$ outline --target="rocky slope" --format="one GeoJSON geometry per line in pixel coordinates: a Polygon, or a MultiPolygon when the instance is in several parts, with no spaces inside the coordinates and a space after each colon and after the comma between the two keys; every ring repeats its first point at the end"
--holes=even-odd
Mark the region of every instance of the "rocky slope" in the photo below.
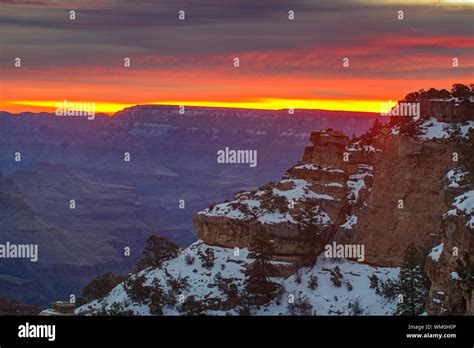
{"type": "MultiPolygon", "coordinates": [[[[131,274],[127,280],[132,283],[137,282],[142,285],[138,291],[134,290],[134,286],[129,287],[126,282],[119,284],[106,296],[76,308],[76,315],[194,315],[198,314],[217,315],[238,315],[244,313],[254,315],[287,315],[291,314],[306,315],[389,315],[394,313],[396,303],[376,293],[369,279],[374,274],[382,281],[398,277],[399,269],[376,267],[346,260],[331,260],[320,256],[315,265],[301,268],[298,273],[285,277],[277,276],[271,279],[281,285],[281,290],[276,299],[260,306],[245,307],[239,300],[244,290],[245,279],[244,270],[252,260],[246,247],[238,250],[207,245],[200,240],[182,251],[179,256],[166,262],[159,268],[149,268],[139,273],[131,274]],[[205,266],[199,255],[206,250],[211,250],[216,257],[212,266],[205,266]],[[342,277],[342,284],[336,287],[331,280],[331,272],[338,266],[342,277]],[[290,298],[294,299],[295,303],[305,306],[293,308],[290,304],[290,298]],[[159,286],[160,302],[158,307],[155,301],[159,286]]],[[[281,265],[281,262],[273,262],[274,266],[281,265]]]]}

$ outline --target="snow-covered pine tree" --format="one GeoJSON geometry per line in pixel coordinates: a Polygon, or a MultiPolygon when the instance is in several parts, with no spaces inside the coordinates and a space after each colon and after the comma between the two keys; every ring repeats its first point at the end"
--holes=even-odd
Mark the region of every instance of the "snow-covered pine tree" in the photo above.
{"type": "Polygon", "coordinates": [[[426,254],[412,243],[411,243],[406,250],[400,271],[400,279],[397,287],[399,294],[403,296],[397,305],[397,315],[420,315],[424,310],[425,305],[430,286],[430,282],[428,277],[424,270],[426,258],[426,254]]]}

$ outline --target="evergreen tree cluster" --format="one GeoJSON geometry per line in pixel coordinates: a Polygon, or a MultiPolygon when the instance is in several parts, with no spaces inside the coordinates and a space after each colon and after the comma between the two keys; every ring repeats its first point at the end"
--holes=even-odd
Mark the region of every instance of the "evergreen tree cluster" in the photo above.
{"type": "Polygon", "coordinates": [[[460,83],[452,84],[452,87],[450,91],[443,89],[439,90],[435,88],[431,88],[428,90],[421,89],[417,91],[408,93],[402,101],[407,102],[419,102],[424,100],[433,99],[438,99],[457,98],[463,100],[468,100],[469,98],[474,96],[474,84],[466,85],[460,83]]]}

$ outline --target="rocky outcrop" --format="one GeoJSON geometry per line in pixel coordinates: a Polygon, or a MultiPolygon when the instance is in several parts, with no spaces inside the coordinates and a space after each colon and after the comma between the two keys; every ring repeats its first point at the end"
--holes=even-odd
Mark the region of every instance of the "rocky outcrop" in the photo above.
{"type": "Polygon", "coordinates": [[[400,265],[405,251],[411,242],[423,246],[430,246],[438,240],[441,229],[441,216],[446,210],[446,203],[444,202],[441,183],[449,167],[453,165],[451,158],[452,150],[450,145],[445,143],[429,142],[416,139],[410,136],[383,136],[374,139],[374,146],[381,150],[373,159],[374,174],[371,193],[358,213],[358,223],[354,228],[354,237],[351,242],[365,245],[366,262],[373,264],[391,266],[400,265]]]}
{"type": "MultiPolygon", "coordinates": [[[[282,238],[276,241],[276,257],[290,259],[297,256],[305,263],[313,261],[329,240],[345,243],[361,244],[365,246],[365,261],[372,264],[386,266],[395,266],[399,265],[406,249],[411,242],[421,245],[432,245],[439,237],[442,222],[439,218],[446,209],[441,190],[441,183],[450,163],[451,147],[446,143],[428,142],[408,136],[379,135],[373,139],[370,145],[364,140],[350,142],[347,136],[338,132],[325,131],[311,133],[312,146],[306,147],[302,162],[288,171],[283,181],[269,186],[267,192],[270,198],[278,185],[290,185],[280,191],[285,199],[276,210],[291,204],[289,196],[283,193],[294,190],[290,180],[303,180],[307,185],[307,189],[316,194],[310,206],[317,206],[330,217],[330,223],[322,224],[313,223],[304,226],[286,221],[263,221],[242,209],[242,216],[225,210],[213,217],[216,207],[197,215],[194,220],[199,238],[209,244],[230,247],[245,247],[253,233],[267,232],[273,237],[282,238]]],[[[261,190],[244,194],[244,198],[227,204],[236,204],[249,199],[260,203],[265,196],[261,190]]],[[[305,201],[300,208],[305,209],[309,202],[305,201]]],[[[289,208],[290,213],[301,214],[289,208]]]]}
{"type": "Polygon", "coordinates": [[[9,316],[14,315],[19,315],[23,316],[30,315],[36,315],[40,313],[42,309],[41,307],[32,305],[11,300],[10,299],[0,298],[0,315],[5,315],[9,316]]]}
{"type": "MultiPolygon", "coordinates": [[[[344,152],[348,151],[349,139],[345,134],[329,130],[325,131],[312,132],[310,139],[312,146],[306,147],[302,161],[287,171],[280,182],[268,184],[256,190],[238,193],[233,201],[212,206],[194,216],[193,221],[198,232],[198,238],[211,245],[233,248],[252,247],[251,241],[254,234],[267,233],[274,242],[274,247],[272,253],[274,260],[288,262],[296,266],[312,264],[334,234],[337,228],[346,222],[352,198],[355,202],[361,187],[354,187],[350,180],[352,175],[365,176],[358,172],[362,169],[356,164],[347,162],[344,158],[344,152]]],[[[352,148],[353,152],[369,153],[375,150],[368,147],[352,148]]],[[[360,163],[364,171],[371,169],[364,163],[360,163]]],[[[360,186],[364,186],[363,177],[360,186]]]]}
{"type": "Polygon", "coordinates": [[[39,315],[44,316],[74,316],[75,304],[69,302],[61,301],[53,301],[51,304],[51,308],[46,309],[40,312],[39,315]]]}
{"type": "Polygon", "coordinates": [[[228,247],[247,247],[253,234],[265,231],[275,240],[275,260],[290,260],[298,264],[306,264],[314,261],[326,243],[334,241],[345,244],[360,244],[365,246],[365,263],[381,266],[399,266],[409,244],[413,242],[417,245],[426,248],[439,244],[442,230],[442,217],[448,207],[443,188],[443,180],[447,172],[457,164],[452,160],[453,146],[450,137],[454,136],[455,127],[463,135],[474,125],[474,121],[463,122],[474,117],[473,103],[462,103],[439,101],[426,101],[421,104],[422,117],[415,125],[412,135],[397,126],[385,126],[357,139],[351,140],[343,133],[331,130],[312,132],[310,136],[311,146],[306,146],[301,162],[287,171],[282,181],[263,186],[257,190],[241,193],[231,202],[212,206],[196,215],[193,220],[200,238],[207,244],[228,247]],[[319,217],[308,218],[308,212],[315,213],[316,209],[319,217]]]}

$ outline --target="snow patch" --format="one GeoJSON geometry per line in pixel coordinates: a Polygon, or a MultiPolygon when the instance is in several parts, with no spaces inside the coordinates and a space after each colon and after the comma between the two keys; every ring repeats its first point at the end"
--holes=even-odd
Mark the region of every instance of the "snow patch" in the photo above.
{"type": "MultiPolygon", "coordinates": [[[[472,229],[474,229],[474,190],[470,190],[456,197],[455,198],[453,204],[457,210],[463,212],[468,218],[466,225],[472,229]]],[[[450,212],[452,211],[449,211],[448,216],[450,212]]],[[[457,216],[457,211],[456,214],[457,216]]],[[[455,214],[450,214],[453,215],[455,214]]]]}
{"type": "Polygon", "coordinates": [[[348,216],[346,222],[344,224],[339,227],[347,229],[352,229],[352,228],[356,223],[357,225],[358,217],[354,215],[349,216],[351,217],[348,216]]]}
{"type": "Polygon", "coordinates": [[[443,250],[444,246],[444,245],[442,242],[441,244],[437,246],[432,249],[428,256],[435,262],[438,262],[443,250]]]}

